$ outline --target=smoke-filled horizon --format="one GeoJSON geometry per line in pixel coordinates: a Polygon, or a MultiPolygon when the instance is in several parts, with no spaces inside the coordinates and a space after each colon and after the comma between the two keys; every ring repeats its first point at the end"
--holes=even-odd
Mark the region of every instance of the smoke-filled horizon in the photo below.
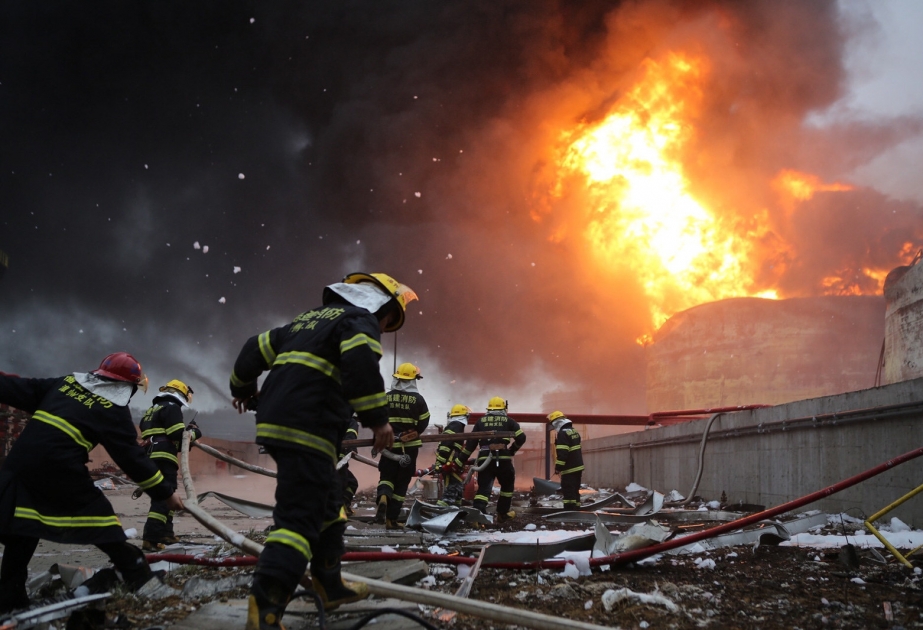
{"type": "MultiPolygon", "coordinates": [[[[824,126],[806,122],[845,95],[845,47],[866,25],[846,22],[834,0],[807,3],[668,0],[633,2],[383,2],[227,2],[200,3],[9,3],[0,9],[0,200],[0,247],[10,258],[0,286],[0,370],[40,377],[93,369],[105,354],[124,349],[139,358],[155,387],[174,377],[188,381],[203,410],[228,409],[227,377],[244,340],[319,304],[322,287],[353,271],[385,271],[419,293],[398,336],[398,361],[413,361],[423,369],[422,390],[437,417],[459,401],[480,410],[494,394],[510,398],[511,411],[539,411],[541,394],[552,389],[592,391],[599,412],[636,413],[645,410],[642,337],[657,328],[653,312],[683,307],[683,290],[670,284],[661,300],[638,272],[635,248],[609,243],[625,205],[602,203],[582,172],[566,169],[567,144],[618,110],[651,117],[631,98],[635,86],[679,54],[696,62],[695,80],[668,86],[666,102],[687,104],[684,140],[670,149],[670,157],[683,165],[689,193],[713,210],[743,259],[747,296],[772,289],[781,297],[876,291],[882,271],[907,262],[923,241],[920,205],[840,182],[847,173],[921,130],[920,118],[845,120],[824,126]],[[780,174],[789,171],[814,177],[817,190],[805,198],[780,193],[780,174]]],[[[394,339],[385,335],[383,373],[390,374],[394,339]]]]}

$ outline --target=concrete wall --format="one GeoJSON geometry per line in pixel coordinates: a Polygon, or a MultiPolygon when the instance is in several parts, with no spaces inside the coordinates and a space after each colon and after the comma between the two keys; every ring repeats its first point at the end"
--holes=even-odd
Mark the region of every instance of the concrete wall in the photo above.
{"type": "MultiPolygon", "coordinates": [[[[923,445],[923,378],[876,388],[720,416],[712,426],[706,448],[702,478],[696,494],[708,500],[718,500],[724,491],[730,502],[754,503],[772,507],[817,491],[923,445]],[[882,409],[876,418],[797,428],[775,429],[759,434],[741,434],[763,423],[910,404],[910,416],[906,409],[889,415],[882,409]],[[719,436],[714,434],[737,429],[738,435],[719,436]]],[[[597,487],[623,488],[631,481],[665,493],[675,488],[685,496],[690,492],[697,469],[701,437],[708,419],[668,427],[591,440],[584,443],[585,472],[583,481],[597,487]],[[687,439],[686,443],[644,447],[646,443],[672,438],[687,439]]],[[[847,511],[858,518],[870,515],[923,483],[923,456],[804,508],[838,512],[847,511]]],[[[892,514],[917,527],[923,527],[923,496],[914,497],[892,514]]]]}
{"type": "Polygon", "coordinates": [[[917,264],[910,267],[899,267],[891,272],[885,282],[884,295],[886,300],[885,329],[885,350],[882,383],[893,383],[916,378],[923,376],[923,265],[917,264]]]}

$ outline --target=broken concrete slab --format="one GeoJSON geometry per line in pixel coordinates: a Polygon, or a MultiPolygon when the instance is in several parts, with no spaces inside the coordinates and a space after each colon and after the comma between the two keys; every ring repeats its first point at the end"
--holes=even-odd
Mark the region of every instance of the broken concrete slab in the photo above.
{"type": "Polygon", "coordinates": [[[219,594],[243,587],[249,587],[252,582],[252,575],[236,575],[214,580],[210,580],[196,576],[194,576],[185,582],[182,591],[182,595],[183,599],[188,600],[199,599],[207,597],[213,597],[219,594]]]}
{"type": "MultiPolygon", "coordinates": [[[[483,565],[502,563],[538,562],[565,552],[571,552],[588,551],[592,549],[596,539],[595,534],[585,534],[563,540],[541,543],[513,543],[497,542],[484,546],[483,559],[483,565]]],[[[473,554],[479,547],[467,550],[473,554]]]]}
{"type": "Polygon", "coordinates": [[[350,535],[344,536],[344,542],[347,551],[366,550],[379,550],[385,546],[395,547],[396,546],[419,546],[424,544],[424,539],[423,535],[415,532],[397,531],[391,532],[370,530],[368,534],[354,535],[350,535]]]}
{"type": "Polygon", "coordinates": [[[395,560],[371,562],[352,562],[344,564],[344,570],[372,579],[399,584],[410,585],[415,583],[429,574],[429,567],[425,561],[411,559],[395,560]]]}
{"type": "MultiPolygon", "coordinates": [[[[171,630],[226,630],[230,628],[243,628],[246,624],[248,604],[246,599],[233,599],[226,602],[209,602],[183,620],[171,625],[171,630]]],[[[326,626],[329,630],[343,630],[356,625],[357,619],[379,611],[384,608],[401,610],[419,615],[418,605],[399,600],[386,598],[387,599],[370,599],[342,606],[336,610],[334,614],[328,614],[326,626]]],[[[312,601],[296,600],[289,604],[282,621],[287,630],[304,630],[318,627],[317,611],[312,601]]],[[[408,628],[412,622],[405,618],[393,614],[376,618],[375,626],[376,630],[400,630],[408,628]]],[[[412,627],[420,627],[417,623],[412,627]]]]}
{"type": "Polygon", "coordinates": [[[642,548],[665,541],[673,534],[673,530],[658,524],[635,524],[623,535],[614,537],[598,519],[595,529],[595,541],[592,557],[602,557],[625,551],[642,548]]]}
{"type": "Polygon", "coordinates": [[[112,595],[108,593],[93,594],[57,602],[25,611],[9,616],[0,616],[4,621],[0,623],[5,628],[14,628],[21,630],[45,625],[52,621],[66,617],[77,611],[101,603],[112,595]]]}

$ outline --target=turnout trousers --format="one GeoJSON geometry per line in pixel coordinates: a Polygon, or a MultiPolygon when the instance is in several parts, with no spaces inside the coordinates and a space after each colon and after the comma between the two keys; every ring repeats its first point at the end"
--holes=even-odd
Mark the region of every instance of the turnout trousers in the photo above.
{"type": "Polygon", "coordinates": [[[347,465],[338,471],[341,485],[344,507],[349,508],[352,501],[358,488],[358,481],[355,475],[349,470],[349,466],[347,465]]]}
{"type": "Polygon", "coordinates": [[[339,560],[344,551],[343,535],[346,521],[342,500],[342,488],[332,459],[318,452],[267,445],[266,450],[277,463],[276,505],[273,511],[274,528],[269,535],[257,564],[255,580],[259,577],[267,577],[280,583],[291,593],[295,590],[309,563],[325,562],[331,564],[339,560]]]}
{"type": "MultiPolygon", "coordinates": [[[[150,509],[143,529],[142,540],[150,541],[155,543],[165,541],[174,537],[173,520],[174,512],[168,509],[165,499],[160,501],[152,499],[150,509]]],[[[169,484],[174,492],[178,489],[178,465],[169,459],[155,458],[151,460],[156,464],[163,475],[165,483],[169,484]]]]}
{"type": "Polygon", "coordinates": [[[561,474],[561,489],[563,496],[563,506],[564,510],[576,510],[580,507],[579,490],[581,483],[582,471],[578,471],[573,473],[561,474]]]}
{"type": "Polygon", "coordinates": [[[416,470],[416,463],[419,447],[410,447],[403,449],[395,449],[391,451],[398,455],[406,454],[410,456],[410,464],[402,468],[399,463],[382,455],[379,464],[380,479],[377,489],[376,500],[383,496],[388,496],[388,505],[386,518],[393,521],[397,520],[410,483],[416,470]]]}
{"type": "MultiPolygon", "coordinates": [[[[494,460],[483,470],[478,472],[478,489],[472,506],[485,514],[490,498],[495,478],[500,484],[500,493],[497,505],[497,514],[507,514],[510,510],[515,484],[515,470],[512,458],[494,460]]],[[[479,457],[479,463],[483,461],[479,457]]]]}

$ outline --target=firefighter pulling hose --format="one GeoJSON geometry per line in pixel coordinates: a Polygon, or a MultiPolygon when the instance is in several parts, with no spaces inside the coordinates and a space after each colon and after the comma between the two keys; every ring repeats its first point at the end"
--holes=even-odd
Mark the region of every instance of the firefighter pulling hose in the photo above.
{"type": "Polygon", "coordinates": [[[421,435],[429,425],[430,413],[425,400],[418,390],[417,383],[422,377],[419,368],[411,363],[403,363],[394,371],[391,389],[388,394],[389,423],[393,430],[395,437],[393,444],[383,450],[379,465],[380,476],[376,492],[377,509],[375,522],[385,524],[387,529],[399,529],[398,517],[416,466],[417,455],[422,444],[421,435]]]}
{"type": "Polygon", "coordinates": [[[309,563],[314,590],[320,595],[324,609],[329,609],[368,597],[366,585],[343,581],[340,561],[346,520],[341,489],[335,468],[352,413],[356,412],[358,423],[373,430],[375,448],[382,449],[393,445],[393,431],[389,423],[388,402],[379,368],[382,333],[397,331],[404,323],[407,304],[418,297],[412,290],[386,274],[353,273],[323,289],[322,305],[297,316],[291,323],[251,337],[241,349],[229,381],[234,407],[242,414],[258,397],[256,443],[264,447],[277,464],[276,504],[273,512],[274,526],[260,555],[250,592],[247,630],[281,628],[281,617],[309,563]],[[269,372],[260,388],[257,383],[262,372],[269,372]]]}

